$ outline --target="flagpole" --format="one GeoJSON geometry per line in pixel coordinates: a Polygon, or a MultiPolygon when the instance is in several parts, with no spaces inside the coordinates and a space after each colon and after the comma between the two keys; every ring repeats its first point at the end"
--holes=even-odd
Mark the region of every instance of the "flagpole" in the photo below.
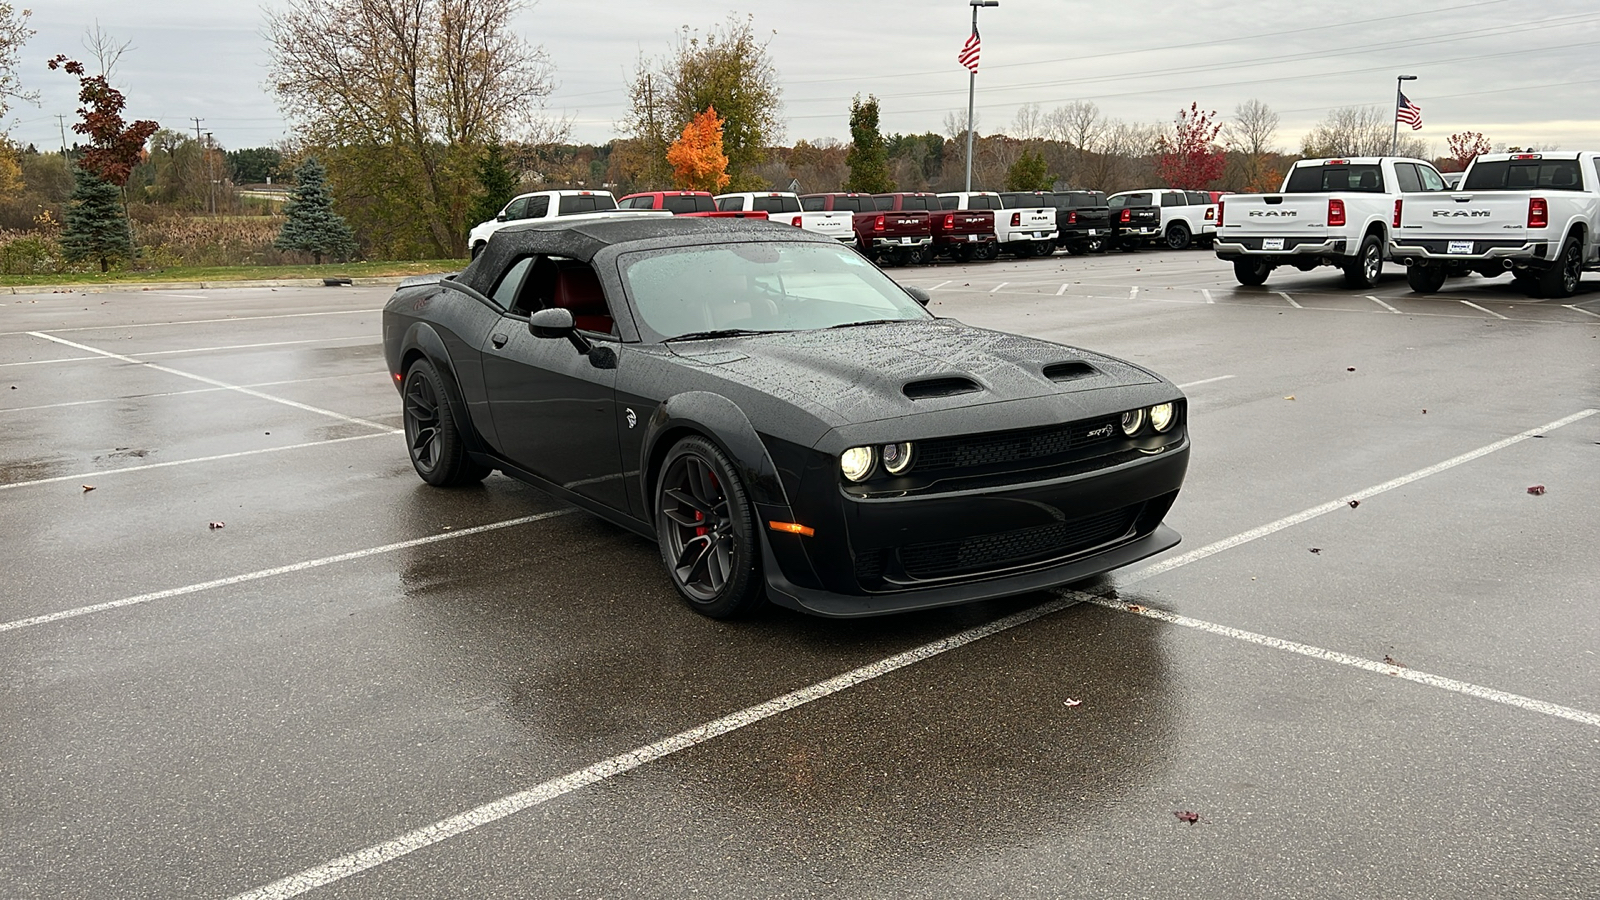
{"type": "Polygon", "coordinates": [[[1416,80],[1416,76],[1406,75],[1397,76],[1396,96],[1394,107],[1394,115],[1393,132],[1390,157],[1397,156],[1399,115],[1402,101],[1402,82],[1409,80],[1416,80]]]}
{"type": "MultiPolygon", "coordinates": [[[[965,192],[970,193],[972,189],[972,162],[974,143],[974,120],[976,67],[970,67],[969,76],[969,105],[967,123],[967,136],[965,160],[965,192]]],[[[978,11],[982,7],[998,7],[1000,0],[968,0],[972,10],[972,36],[977,34],[978,11]]]]}

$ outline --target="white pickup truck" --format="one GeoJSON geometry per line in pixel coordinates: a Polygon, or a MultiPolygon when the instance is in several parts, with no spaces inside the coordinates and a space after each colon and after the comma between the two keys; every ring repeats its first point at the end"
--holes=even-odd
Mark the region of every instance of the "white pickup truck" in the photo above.
{"type": "Polygon", "coordinates": [[[1546,298],[1568,297],[1577,290],[1583,270],[1600,267],[1600,153],[1589,151],[1548,151],[1536,153],[1501,153],[1480,155],[1470,164],[1458,188],[1440,193],[1405,194],[1397,200],[1394,215],[1395,231],[1390,242],[1391,257],[1407,264],[1408,281],[1413,290],[1425,294],[1441,289],[1447,277],[1475,272],[1489,278],[1508,272],[1546,298]]]}
{"type": "Polygon", "coordinates": [[[1008,208],[997,192],[952,192],[939,194],[942,208],[962,210],[994,210],[994,226],[999,251],[1011,253],[1020,258],[1051,255],[1059,233],[1055,208],[1050,206],[1008,208]],[[947,205],[946,199],[954,199],[954,206],[947,205]]]}
{"type": "Polygon", "coordinates": [[[1229,194],[1219,204],[1219,232],[1214,244],[1218,258],[1233,263],[1236,278],[1242,285],[1263,285],[1273,268],[1287,264],[1306,272],[1323,265],[1342,268],[1347,287],[1371,288],[1381,276],[1398,197],[1405,191],[1444,191],[1444,181],[1432,164],[1416,159],[1385,157],[1299,160],[1289,169],[1279,194],[1229,194]]]}
{"type": "Polygon", "coordinates": [[[768,213],[768,220],[782,223],[827,236],[844,243],[853,243],[855,239],[852,214],[848,212],[830,212],[806,209],[797,194],[790,192],[744,192],[718,195],[715,199],[719,211],[747,212],[760,211],[768,213]]]}
{"type": "Polygon", "coordinates": [[[1217,233],[1217,206],[1208,192],[1171,189],[1150,189],[1141,191],[1127,191],[1112,195],[1109,200],[1113,206],[1157,206],[1160,211],[1160,229],[1158,240],[1174,251],[1186,249],[1195,241],[1209,247],[1217,233]],[[1124,198],[1122,202],[1116,202],[1118,198],[1124,198]]]}
{"type": "MultiPolygon", "coordinates": [[[[472,257],[476,258],[489,241],[490,236],[501,228],[521,222],[581,215],[612,214],[619,210],[614,196],[608,191],[568,190],[552,190],[518,195],[511,200],[494,219],[481,223],[469,232],[469,247],[472,257]]],[[[628,211],[627,215],[671,215],[667,212],[628,211]]]]}

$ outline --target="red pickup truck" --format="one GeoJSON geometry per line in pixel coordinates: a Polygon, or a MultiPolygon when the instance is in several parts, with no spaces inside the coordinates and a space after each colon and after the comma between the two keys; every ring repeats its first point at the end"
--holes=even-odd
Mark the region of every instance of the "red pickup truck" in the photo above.
{"type": "Polygon", "coordinates": [[[718,209],[712,193],[697,191],[655,191],[630,194],[620,199],[617,204],[620,209],[666,210],[678,215],[693,217],[713,217],[767,219],[769,214],[764,211],[726,211],[718,209]]]}
{"type": "Polygon", "coordinates": [[[823,193],[805,195],[801,198],[805,208],[821,211],[851,211],[858,250],[870,259],[887,265],[924,264],[931,261],[932,241],[928,211],[891,212],[878,210],[874,195],[859,193],[823,193]]]}
{"type": "Polygon", "coordinates": [[[928,212],[931,237],[930,257],[946,256],[962,262],[968,262],[974,259],[993,259],[997,254],[998,247],[993,212],[965,210],[947,211],[942,208],[940,198],[936,193],[913,192],[898,192],[873,195],[877,210],[900,213],[922,211],[928,212]]]}

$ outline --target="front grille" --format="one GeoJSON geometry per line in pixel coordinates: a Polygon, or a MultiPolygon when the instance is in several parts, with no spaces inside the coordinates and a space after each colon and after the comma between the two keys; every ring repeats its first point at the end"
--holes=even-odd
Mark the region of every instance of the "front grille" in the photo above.
{"type": "Polygon", "coordinates": [[[917,448],[918,457],[913,468],[918,472],[957,468],[969,468],[1052,457],[1109,440],[1118,434],[1119,417],[1114,416],[1041,428],[941,439],[919,442],[917,448]]]}
{"type": "Polygon", "coordinates": [[[1043,526],[969,538],[965,540],[907,546],[899,550],[900,561],[907,575],[917,579],[930,579],[976,572],[1064,556],[1100,545],[1124,536],[1132,529],[1144,504],[1135,505],[1096,515],[1043,526]]]}

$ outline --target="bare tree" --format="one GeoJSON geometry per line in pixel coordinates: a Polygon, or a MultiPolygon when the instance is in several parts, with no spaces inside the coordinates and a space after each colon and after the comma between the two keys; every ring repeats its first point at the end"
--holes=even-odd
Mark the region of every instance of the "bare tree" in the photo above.
{"type": "MultiPolygon", "coordinates": [[[[1373,106],[1349,106],[1334,109],[1306,135],[1302,142],[1301,152],[1304,157],[1385,156],[1390,154],[1393,136],[1394,120],[1382,108],[1373,106]]],[[[1395,155],[1428,159],[1429,147],[1426,141],[1413,136],[1401,135],[1395,155]]]]}
{"type": "Polygon", "coordinates": [[[1042,140],[1048,136],[1050,128],[1047,118],[1037,103],[1026,103],[1017,109],[1010,131],[1010,136],[1026,142],[1032,142],[1042,140]]]}
{"type": "Polygon", "coordinates": [[[38,93],[23,89],[17,71],[20,61],[21,48],[35,32],[27,26],[32,10],[24,9],[16,10],[11,3],[0,0],[0,118],[4,117],[10,108],[11,101],[37,103],[38,93]]]}
{"type": "Polygon", "coordinates": [[[1255,98],[1237,105],[1234,117],[1223,129],[1227,147],[1243,157],[1239,175],[1246,191],[1271,191],[1279,174],[1272,169],[1267,159],[1277,151],[1273,145],[1281,118],[1267,105],[1255,98]]]}
{"type": "Polygon", "coordinates": [[[422,252],[459,256],[465,252],[466,214],[477,188],[473,163],[489,141],[560,136],[565,128],[545,115],[545,102],[553,90],[552,69],[544,51],[511,31],[511,21],[522,6],[520,0],[290,0],[287,9],[267,26],[273,54],[270,77],[282,107],[294,123],[299,139],[327,163],[334,192],[358,230],[393,253],[422,252]]]}
{"type": "Polygon", "coordinates": [[[131,41],[118,42],[110,33],[102,30],[97,18],[92,26],[85,29],[82,45],[96,61],[100,75],[109,81],[113,76],[116,65],[127,51],[134,49],[131,41]]]}

